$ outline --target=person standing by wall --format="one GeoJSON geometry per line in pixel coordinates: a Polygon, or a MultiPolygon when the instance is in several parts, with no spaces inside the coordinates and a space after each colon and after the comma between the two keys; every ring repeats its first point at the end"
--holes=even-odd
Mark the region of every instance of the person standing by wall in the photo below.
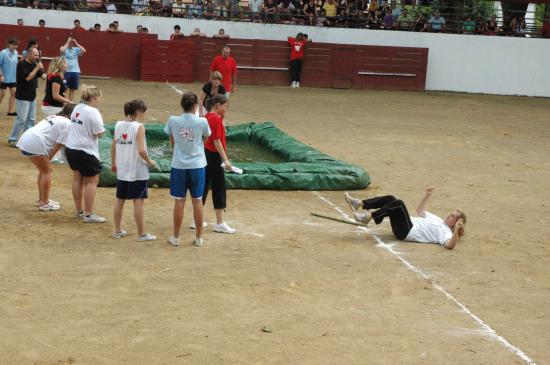
{"type": "Polygon", "coordinates": [[[233,57],[230,56],[230,47],[226,45],[222,49],[221,55],[216,56],[213,60],[210,66],[211,78],[212,78],[214,71],[218,71],[222,74],[223,85],[226,91],[225,97],[228,97],[232,93],[236,92],[237,87],[236,83],[237,69],[237,65],[233,57]]]}
{"type": "Polygon", "coordinates": [[[10,135],[8,141],[10,145],[15,147],[18,139],[21,133],[34,126],[36,114],[36,91],[38,83],[37,78],[46,78],[44,74],[43,66],[39,59],[39,53],[37,49],[32,47],[27,50],[27,57],[17,65],[16,86],[16,105],[18,113],[10,135]]]}
{"type": "Polygon", "coordinates": [[[75,91],[77,91],[79,87],[80,75],[80,69],[78,59],[80,57],[86,52],[86,49],[76,41],[76,39],[71,36],[69,36],[66,41],[65,45],[61,46],[60,49],[61,55],[64,56],[67,61],[68,67],[67,71],[65,73],[65,79],[67,84],[68,92],[68,98],[72,103],[75,91]]]}
{"type": "Polygon", "coordinates": [[[304,47],[308,40],[304,36],[302,33],[298,33],[296,38],[288,37],[288,42],[291,47],[290,60],[291,88],[299,88],[300,84],[302,65],[304,54],[304,47]]]}
{"type": "Polygon", "coordinates": [[[16,79],[16,73],[18,61],[18,51],[17,53],[18,41],[14,37],[7,40],[7,47],[0,52],[0,104],[1,104],[5,95],[7,90],[9,89],[10,95],[8,105],[8,116],[17,116],[15,109],[16,79]]]}

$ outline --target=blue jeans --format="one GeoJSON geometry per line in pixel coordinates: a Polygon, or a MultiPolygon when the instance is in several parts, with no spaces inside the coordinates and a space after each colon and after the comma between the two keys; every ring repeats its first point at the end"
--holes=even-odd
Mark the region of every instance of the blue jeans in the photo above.
{"type": "Polygon", "coordinates": [[[17,141],[21,133],[34,126],[35,122],[36,114],[36,101],[28,101],[16,99],[17,116],[10,136],[8,141],[17,141]]]}

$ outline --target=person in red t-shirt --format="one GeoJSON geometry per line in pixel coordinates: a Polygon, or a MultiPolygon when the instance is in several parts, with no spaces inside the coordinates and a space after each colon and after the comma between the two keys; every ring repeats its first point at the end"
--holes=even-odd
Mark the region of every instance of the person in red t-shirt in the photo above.
{"type": "Polygon", "coordinates": [[[222,53],[214,58],[210,66],[211,77],[214,71],[218,71],[222,74],[223,84],[226,91],[226,97],[229,97],[229,94],[235,92],[237,87],[236,83],[237,67],[236,63],[233,57],[230,56],[230,47],[225,45],[222,49],[222,53]]]}
{"type": "Polygon", "coordinates": [[[226,207],[226,189],[224,172],[224,168],[231,172],[232,166],[226,154],[226,140],[225,127],[223,123],[223,118],[229,106],[227,97],[221,94],[218,94],[207,100],[206,107],[208,112],[205,117],[212,132],[205,143],[205,153],[207,161],[206,172],[205,187],[202,199],[204,205],[205,204],[210,186],[212,190],[212,197],[216,218],[216,224],[213,228],[215,232],[232,234],[236,231],[223,221],[223,212],[226,207]]]}
{"type": "Polygon", "coordinates": [[[288,37],[288,42],[291,47],[290,60],[291,88],[296,88],[300,87],[300,80],[301,76],[302,62],[304,55],[304,47],[308,40],[302,33],[298,33],[296,38],[288,37]]]}

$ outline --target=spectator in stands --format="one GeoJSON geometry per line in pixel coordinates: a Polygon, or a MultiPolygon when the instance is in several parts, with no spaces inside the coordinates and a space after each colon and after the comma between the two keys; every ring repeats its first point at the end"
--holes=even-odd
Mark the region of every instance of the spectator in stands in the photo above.
{"type": "Polygon", "coordinates": [[[277,5],[274,0],[265,0],[263,7],[263,18],[264,22],[269,23],[274,23],[276,22],[277,14],[277,5]]]}
{"type": "Polygon", "coordinates": [[[545,22],[547,23],[544,23],[540,30],[539,36],[542,38],[550,38],[550,22],[545,22]]]}
{"type": "Polygon", "coordinates": [[[284,22],[288,22],[291,18],[291,14],[293,14],[295,10],[295,6],[293,4],[291,0],[281,0],[277,6],[277,13],[279,20],[283,21],[284,22]]]}
{"type": "Polygon", "coordinates": [[[97,24],[93,24],[95,25],[88,30],[90,31],[97,31],[97,32],[101,31],[101,25],[99,23],[95,23],[97,24]]]}
{"type": "Polygon", "coordinates": [[[305,21],[306,25],[314,25],[315,23],[315,18],[317,14],[316,9],[316,5],[314,0],[308,0],[304,5],[302,8],[302,11],[305,17],[305,21]]]}
{"type": "Polygon", "coordinates": [[[237,72],[237,65],[233,57],[230,56],[230,47],[226,45],[222,48],[221,55],[216,56],[213,60],[210,66],[211,78],[212,78],[214,72],[217,71],[221,73],[224,87],[226,91],[225,97],[229,97],[229,95],[237,90],[236,80],[237,72]]]}
{"type": "Polygon", "coordinates": [[[142,27],[143,29],[142,25],[138,25],[136,28],[136,32],[138,33],[142,33],[142,27]]]}
{"type": "Polygon", "coordinates": [[[114,27],[117,32],[122,32],[119,28],[119,22],[116,20],[114,21],[113,22],[114,27]]]}
{"type": "Polygon", "coordinates": [[[316,18],[316,26],[319,27],[327,27],[331,26],[331,25],[326,17],[326,12],[324,8],[321,8],[317,17],[316,18]]]}
{"type": "Polygon", "coordinates": [[[115,24],[114,23],[110,23],[108,26],[108,30],[106,30],[110,33],[119,33],[119,30],[117,29],[115,24]]]}
{"type": "Polygon", "coordinates": [[[210,81],[209,81],[203,85],[199,98],[199,112],[200,116],[204,116],[207,113],[206,108],[206,100],[218,94],[225,95],[226,90],[222,84],[222,74],[218,71],[214,71],[211,75],[210,81]]]}
{"type": "Polygon", "coordinates": [[[414,28],[415,22],[413,16],[408,13],[408,9],[404,8],[406,9],[403,9],[401,15],[398,17],[396,26],[398,30],[409,31],[413,30],[414,28]]]}
{"type": "Polygon", "coordinates": [[[496,16],[493,15],[490,19],[487,24],[487,29],[488,35],[495,35],[498,33],[502,31],[502,30],[498,25],[497,21],[496,16]]]}
{"type": "Polygon", "coordinates": [[[475,28],[475,34],[485,35],[489,34],[487,27],[487,22],[481,17],[479,17],[475,28]]]}
{"type": "Polygon", "coordinates": [[[201,18],[203,13],[203,7],[202,0],[192,0],[192,3],[189,5],[189,9],[188,14],[189,18],[201,18]]]}
{"type": "Polygon", "coordinates": [[[333,0],[326,0],[322,7],[325,11],[326,13],[326,17],[330,20],[337,16],[337,11],[338,7],[337,3],[333,0]]]}
{"type": "Polygon", "coordinates": [[[391,7],[392,13],[392,14],[396,20],[400,16],[402,11],[400,6],[398,6],[396,0],[391,0],[390,9],[391,7]]]}
{"type": "Polygon", "coordinates": [[[220,28],[218,32],[219,33],[214,34],[213,37],[213,38],[224,39],[229,39],[230,37],[230,35],[225,33],[225,30],[222,28],[220,28]]]}
{"type": "Polygon", "coordinates": [[[47,75],[45,94],[41,107],[41,109],[45,117],[51,116],[60,112],[65,104],[70,103],[70,100],[65,95],[64,73],[67,68],[66,60],[62,57],[55,57],[50,63],[47,75]]]}
{"type": "Polygon", "coordinates": [[[179,25],[175,25],[173,29],[174,29],[174,31],[170,36],[170,40],[184,39],[183,38],[184,36],[182,32],[181,34],[181,28],[179,25]]]}
{"type": "Polygon", "coordinates": [[[304,37],[304,34],[298,32],[296,38],[290,37],[287,38],[289,44],[291,48],[290,59],[290,64],[289,66],[291,78],[291,88],[299,88],[300,86],[301,75],[302,65],[304,54],[304,48],[308,41],[308,39],[304,37]]]}
{"type": "Polygon", "coordinates": [[[525,19],[524,17],[519,17],[518,20],[518,24],[516,29],[515,36],[521,37],[525,37],[526,35],[527,29],[525,19]]]}
{"type": "Polygon", "coordinates": [[[504,32],[506,36],[512,36],[516,34],[518,26],[517,18],[516,17],[512,17],[512,18],[507,24],[505,27],[504,32]]]}
{"type": "MultiPolygon", "coordinates": [[[[95,12],[99,13],[103,11],[103,0],[86,0],[87,8],[88,12],[95,12]]],[[[71,0],[73,3],[74,5],[75,0],[71,0]]]]}
{"type": "Polygon", "coordinates": [[[107,13],[110,14],[117,14],[117,9],[116,5],[112,2],[108,0],[107,1],[105,7],[107,13]]]}
{"type": "Polygon", "coordinates": [[[228,9],[229,5],[227,1],[228,0],[216,0],[216,2],[214,5],[214,14],[217,19],[224,19],[228,17],[229,15],[228,9]]]}
{"type": "Polygon", "coordinates": [[[149,34],[148,28],[146,27],[142,27],[142,32],[140,33],[145,34],[149,34]]]}
{"type": "Polygon", "coordinates": [[[383,26],[383,19],[381,15],[381,11],[379,9],[375,9],[374,14],[369,13],[367,20],[367,27],[370,29],[381,29],[383,26]]]}
{"type": "Polygon", "coordinates": [[[18,26],[22,26],[24,25],[23,21],[24,20],[20,18],[18,19],[17,20],[17,24],[18,26]]]}
{"type": "Polygon", "coordinates": [[[361,7],[359,4],[359,0],[347,0],[347,6],[346,8],[347,16],[350,20],[349,21],[349,25],[353,28],[362,28],[366,25],[365,24],[364,20],[360,19],[361,11],[361,7]]]}
{"type": "Polygon", "coordinates": [[[390,8],[389,7],[386,11],[386,15],[384,16],[383,23],[383,29],[390,30],[394,30],[396,26],[396,24],[394,16],[392,14],[392,9],[390,8]]]}
{"type": "Polygon", "coordinates": [[[38,25],[39,23],[39,27],[43,27],[42,28],[46,26],[46,23],[44,19],[40,19],[38,25]]]}
{"type": "Polygon", "coordinates": [[[80,20],[76,19],[75,19],[73,23],[74,25],[73,30],[75,31],[84,30],[81,25],[80,20]]]}
{"type": "Polygon", "coordinates": [[[368,13],[371,13],[369,14],[374,15],[375,11],[379,8],[377,0],[371,0],[368,7],[368,13]]]}
{"type": "Polygon", "coordinates": [[[42,63],[39,60],[40,57],[38,49],[30,47],[27,50],[27,57],[17,64],[16,77],[16,100],[17,116],[10,135],[8,141],[10,145],[15,147],[21,133],[34,126],[36,113],[36,91],[38,83],[36,79],[41,78],[45,79],[45,77],[42,63]]]}
{"type": "Polygon", "coordinates": [[[207,35],[206,34],[201,32],[200,29],[201,28],[196,27],[192,33],[191,32],[190,36],[197,37],[207,37],[207,35]]]}
{"type": "Polygon", "coordinates": [[[206,0],[206,1],[203,7],[204,13],[204,18],[208,20],[213,19],[216,17],[216,8],[211,0],[206,0]]]}
{"type": "Polygon", "coordinates": [[[141,14],[145,12],[146,12],[147,8],[148,1],[146,0],[133,0],[132,2],[132,6],[131,6],[133,14],[141,14]]]}
{"type": "Polygon", "coordinates": [[[333,26],[340,28],[347,28],[349,25],[348,18],[347,20],[346,8],[342,7],[341,6],[338,10],[338,16],[335,22],[335,25],[333,26]]]}
{"type": "Polygon", "coordinates": [[[441,16],[439,11],[434,11],[432,16],[428,21],[428,26],[430,31],[436,33],[444,32],[445,30],[445,19],[441,16]]]}
{"type": "Polygon", "coordinates": [[[62,56],[64,56],[67,61],[68,67],[65,73],[65,77],[66,83],[68,90],[68,99],[72,102],[75,92],[79,87],[80,75],[80,71],[78,59],[80,57],[86,52],[86,49],[77,42],[76,39],[69,35],[65,44],[60,47],[60,52],[62,56]]]}
{"type": "Polygon", "coordinates": [[[249,0],[249,5],[250,17],[251,21],[255,22],[259,22],[261,19],[261,15],[263,3],[263,0],[249,0]]]}
{"type": "Polygon", "coordinates": [[[0,104],[1,104],[6,94],[6,90],[9,89],[10,95],[8,103],[8,116],[17,116],[15,109],[16,81],[16,73],[18,61],[18,54],[17,50],[19,42],[14,37],[8,39],[6,48],[0,52],[0,104]]]}
{"type": "Polygon", "coordinates": [[[184,17],[186,12],[187,6],[183,1],[184,0],[175,0],[173,4],[172,5],[172,15],[175,17],[184,17]]]}
{"type": "Polygon", "coordinates": [[[414,31],[419,32],[423,32],[427,31],[428,26],[426,18],[426,15],[420,12],[416,20],[415,21],[414,31]]]}
{"type": "Polygon", "coordinates": [[[464,22],[463,20],[462,29],[462,33],[465,34],[474,34],[474,32],[476,29],[476,22],[472,20],[472,18],[469,14],[464,22]]]}

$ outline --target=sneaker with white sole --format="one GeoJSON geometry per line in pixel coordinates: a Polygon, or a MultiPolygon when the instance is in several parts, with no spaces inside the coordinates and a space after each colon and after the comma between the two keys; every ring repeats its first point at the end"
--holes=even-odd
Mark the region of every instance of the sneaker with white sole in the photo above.
{"type": "Polygon", "coordinates": [[[78,212],[75,212],[73,217],[77,219],[83,219],[84,215],[84,212],[82,211],[78,212]]]}
{"type": "MultiPolygon", "coordinates": [[[[49,199],[48,203],[54,205],[60,206],[60,203],[56,201],[50,200],[49,199]]],[[[35,205],[38,207],[42,206],[43,205],[45,204],[42,201],[38,200],[35,205]]]]}
{"type": "Polygon", "coordinates": [[[296,83],[297,82],[293,81],[290,86],[292,88],[296,88],[296,83]]]}
{"type": "Polygon", "coordinates": [[[179,246],[179,244],[180,246],[179,239],[174,237],[175,236],[170,236],[167,241],[169,243],[173,246],[179,246]]]}
{"type": "Polygon", "coordinates": [[[157,239],[157,237],[156,236],[149,233],[146,233],[146,234],[139,236],[138,235],[137,241],[141,242],[146,241],[152,241],[157,239]]]}
{"type": "Polygon", "coordinates": [[[213,227],[214,232],[230,234],[234,234],[236,231],[235,229],[231,228],[228,224],[224,222],[225,223],[217,224],[213,227]]]}
{"type": "Polygon", "coordinates": [[[41,211],[55,211],[60,209],[60,206],[58,205],[56,205],[49,203],[41,205],[38,209],[41,211]]]}
{"type": "MultiPolygon", "coordinates": [[[[192,220],[189,228],[192,229],[196,229],[196,225],[194,220],[192,220]]],[[[202,227],[205,228],[209,227],[208,226],[208,223],[204,221],[203,222],[202,227]]]]}
{"type": "Polygon", "coordinates": [[[296,88],[300,88],[300,82],[296,82],[295,86],[296,88]]]}
{"type": "Polygon", "coordinates": [[[369,212],[365,213],[358,213],[354,212],[353,214],[356,221],[364,224],[368,224],[372,218],[372,217],[369,212]]]}
{"type": "Polygon", "coordinates": [[[202,247],[204,243],[203,239],[201,238],[195,238],[193,242],[193,245],[197,247],[202,247]]]}
{"type": "Polygon", "coordinates": [[[93,213],[88,215],[83,215],[83,219],[82,217],[84,223],[103,223],[107,220],[106,219],[93,213]]]}
{"type": "Polygon", "coordinates": [[[122,231],[114,232],[112,233],[112,237],[116,239],[120,239],[127,236],[127,231],[121,230],[122,231]]]}
{"type": "Polygon", "coordinates": [[[359,199],[354,198],[346,192],[345,195],[345,200],[346,202],[354,212],[358,210],[363,207],[363,202],[359,199]]]}

